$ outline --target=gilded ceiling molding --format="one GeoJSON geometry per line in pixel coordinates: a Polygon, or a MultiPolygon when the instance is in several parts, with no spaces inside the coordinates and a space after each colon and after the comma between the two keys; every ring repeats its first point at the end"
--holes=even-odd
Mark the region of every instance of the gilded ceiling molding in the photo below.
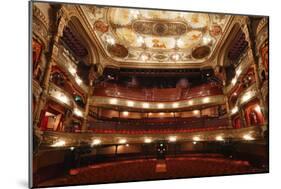
{"type": "Polygon", "coordinates": [[[42,42],[43,42],[44,47],[47,47],[49,38],[48,30],[49,26],[49,22],[44,15],[40,9],[35,5],[33,5],[32,8],[32,29],[34,36],[32,37],[35,37],[41,41],[42,42]]]}
{"type": "Polygon", "coordinates": [[[268,39],[268,35],[269,37],[268,32],[269,28],[267,27],[269,26],[268,23],[268,18],[264,17],[263,17],[259,23],[256,30],[256,38],[257,50],[258,52],[260,48],[268,39]]]}

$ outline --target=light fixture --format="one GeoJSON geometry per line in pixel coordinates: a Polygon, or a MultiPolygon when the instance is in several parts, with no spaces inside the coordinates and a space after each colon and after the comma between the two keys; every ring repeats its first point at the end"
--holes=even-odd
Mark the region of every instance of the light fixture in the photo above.
{"type": "Polygon", "coordinates": [[[206,45],[210,43],[212,39],[211,38],[209,35],[204,35],[203,38],[203,44],[206,45]]]}
{"type": "Polygon", "coordinates": [[[169,139],[170,142],[174,142],[178,139],[174,136],[170,136],[169,139]]]}
{"type": "Polygon", "coordinates": [[[179,107],[179,103],[176,102],[172,104],[173,109],[174,108],[178,108],[179,107]]]}
{"type": "Polygon", "coordinates": [[[195,115],[199,115],[200,113],[200,111],[198,110],[193,110],[193,114],[195,115]]]}
{"type": "Polygon", "coordinates": [[[109,100],[109,103],[112,104],[117,104],[118,100],[114,98],[113,98],[109,100]]]}
{"type": "Polygon", "coordinates": [[[146,143],[151,143],[152,141],[152,139],[150,138],[145,138],[144,141],[146,143]]]}
{"type": "Polygon", "coordinates": [[[75,149],[72,145],[72,147],[70,147],[70,150],[73,151],[75,149]]]}
{"type": "Polygon", "coordinates": [[[261,111],[261,109],[259,105],[255,105],[257,106],[254,108],[256,112],[260,113],[261,111]]]}
{"type": "Polygon", "coordinates": [[[193,141],[200,141],[202,139],[198,136],[194,136],[193,139],[193,141]]]}
{"type": "Polygon", "coordinates": [[[76,69],[71,66],[68,68],[68,69],[71,74],[74,75],[76,74],[76,69]]]}
{"type": "Polygon", "coordinates": [[[120,144],[124,144],[128,141],[125,139],[119,139],[118,143],[120,144]]]}
{"type": "Polygon", "coordinates": [[[224,140],[222,136],[220,135],[218,136],[216,136],[216,140],[219,141],[223,141],[224,140]]]}
{"type": "Polygon", "coordinates": [[[127,147],[129,147],[129,144],[124,145],[127,147]]]}
{"type": "Polygon", "coordinates": [[[135,103],[132,101],[127,101],[127,105],[130,107],[133,107],[135,103]]]}
{"type": "Polygon", "coordinates": [[[77,108],[74,108],[73,113],[78,116],[81,117],[83,117],[83,112],[77,108]]]}
{"type": "Polygon", "coordinates": [[[142,106],[144,108],[149,108],[150,104],[149,106],[149,103],[143,103],[142,106]]]}
{"type": "Polygon", "coordinates": [[[82,81],[77,75],[75,78],[75,82],[76,81],[78,85],[81,85],[82,81]]]}
{"type": "Polygon", "coordinates": [[[233,84],[231,85],[235,85],[237,81],[237,78],[233,78],[231,82],[233,84]]]}
{"type": "Polygon", "coordinates": [[[254,140],[254,138],[249,134],[245,134],[244,136],[243,134],[243,139],[246,140],[251,141],[249,140],[254,140]]]}
{"type": "Polygon", "coordinates": [[[203,103],[209,103],[210,102],[210,98],[209,97],[205,97],[203,100],[203,103]]]}
{"type": "Polygon", "coordinates": [[[156,107],[160,108],[164,108],[164,104],[161,103],[156,105],[158,106],[156,107]]]}
{"type": "Polygon", "coordinates": [[[55,147],[61,147],[65,146],[66,142],[63,140],[61,139],[59,140],[50,146],[55,147]]]}
{"type": "Polygon", "coordinates": [[[128,111],[124,111],[122,114],[125,116],[128,116],[129,114],[129,112],[128,111]]]}
{"type": "Polygon", "coordinates": [[[236,105],[231,111],[232,114],[234,114],[238,112],[238,107],[236,105]]]}
{"type": "Polygon", "coordinates": [[[235,96],[237,96],[237,93],[235,92],[232,94],[235,96]]]}
{"type": "Polygon", "coordinates": [[[188,101],[188,105],[193,105],[193,100],[189,100],[191,101],[188,101]]]}
{"type": "Polygon", "coordinates": [[[98,145],[101,144],[101,140],[99,139],[94,139],[92,142],[92,146],[98,145]]]}
{"type": "Polygon", "coordinates": [[[196,144],[198,143],[195,141],[193,141],[194,146],[196,144]]]}

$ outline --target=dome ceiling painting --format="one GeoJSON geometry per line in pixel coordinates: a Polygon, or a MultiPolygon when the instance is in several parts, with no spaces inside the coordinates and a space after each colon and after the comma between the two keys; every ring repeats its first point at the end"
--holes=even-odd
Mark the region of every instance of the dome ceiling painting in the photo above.
{"type": "Polygon", "coordinates": [[[134,9],[90,6],[81,6],[83,12],[107,55],[116,61],[120,62],[145,63],[157,63],[161,62],[174,63],[201,63],[205,62],[211,57],[218,45],[229,23],[230,16],[219,14],[196,13],[155,10],[134,9]]]}

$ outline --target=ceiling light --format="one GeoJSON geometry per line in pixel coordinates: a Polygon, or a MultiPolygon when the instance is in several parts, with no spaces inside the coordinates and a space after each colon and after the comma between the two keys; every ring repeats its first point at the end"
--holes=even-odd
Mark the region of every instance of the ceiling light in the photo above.
{"type": "Polygon", "coordinates": [[[212,39],[211,38],[209,35],[204,35],[203,38],[203,44],[206,45],[210,43],[212,39]]]}
{"type": "Polygon", "coordinates": [[[152,141],[152,139],[150,138],[145,138],[144,141],[146,143],[151,143],[152,141]]]}
{"type": "Polygon", "coordinates": [[[249,134],[245,134],[243,137],[244,140],[254,140],[254,138],[249,134]]]}
{"type": "Polygon", "coordinates": [[[65,146],[66,142],[63,140],[59,140],[52,145],[50,146],[55,147],[61,147],[65,146]]]}
{"type": "Polygon", "coordinates": [[[112,104],[117,104],[118,100],[114,98],[113,98],[109,100],[109,103],[112,104]]]}
{"type": "Polygon", "coordinates": [[[201,140],[199,136],[194,136],[193,139],[193,141],[200,141],[201,140]]]}
{"type": "Polygon", "coordinates": [[[174,142],[178,139],[174,136],[170,136],[169,139],[170,142],[174,142]]]}
{"type": "Polygon", "coordinates": [[[162,104],[157,104],[157,107],[160,108],[164,108],[164,104],[160,103],[162,104]]]}
{"type": "Polygon", "coordinates": [[[128,141],[125,139],[119,139],[118,143],[120,144],[124,144],[128,141]]]}
{"type": "Polygon", "coordinates": [[[101,140],[99,139],[94,139],[92,142],[92,146],[98,145],[101,144],[101,140]]]}
{"type": "Polygon", "coordinates": [[[150,104],[149,106],[149,103],[143,103],[142,106],[144,108],[149,108],[150,104]]]}
{"type": "Polygon", "coordinates": [[[218,136],[216,136],[216,140],[219,141],[223,141],[224,140],[222,136],[220,135],[218,136]]]}

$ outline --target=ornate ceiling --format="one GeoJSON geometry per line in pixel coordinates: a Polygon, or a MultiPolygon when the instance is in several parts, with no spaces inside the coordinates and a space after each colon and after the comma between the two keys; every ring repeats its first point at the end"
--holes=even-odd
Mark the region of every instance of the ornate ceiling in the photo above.
{"type": "Polygon", "coordinates": [[[152,10],[120,8],[89,6],[81,6],[87,20],[91,26],[101,45],[106,54],[114,60],[123,63],[129,62],[137,64],[140,63],[188,63],[202,63],[207,61],[214,53],[220,42],[230,20],[230,16],[219,14],[196,13],[186,12],[165,11],[161,10],[152,10]]]}

